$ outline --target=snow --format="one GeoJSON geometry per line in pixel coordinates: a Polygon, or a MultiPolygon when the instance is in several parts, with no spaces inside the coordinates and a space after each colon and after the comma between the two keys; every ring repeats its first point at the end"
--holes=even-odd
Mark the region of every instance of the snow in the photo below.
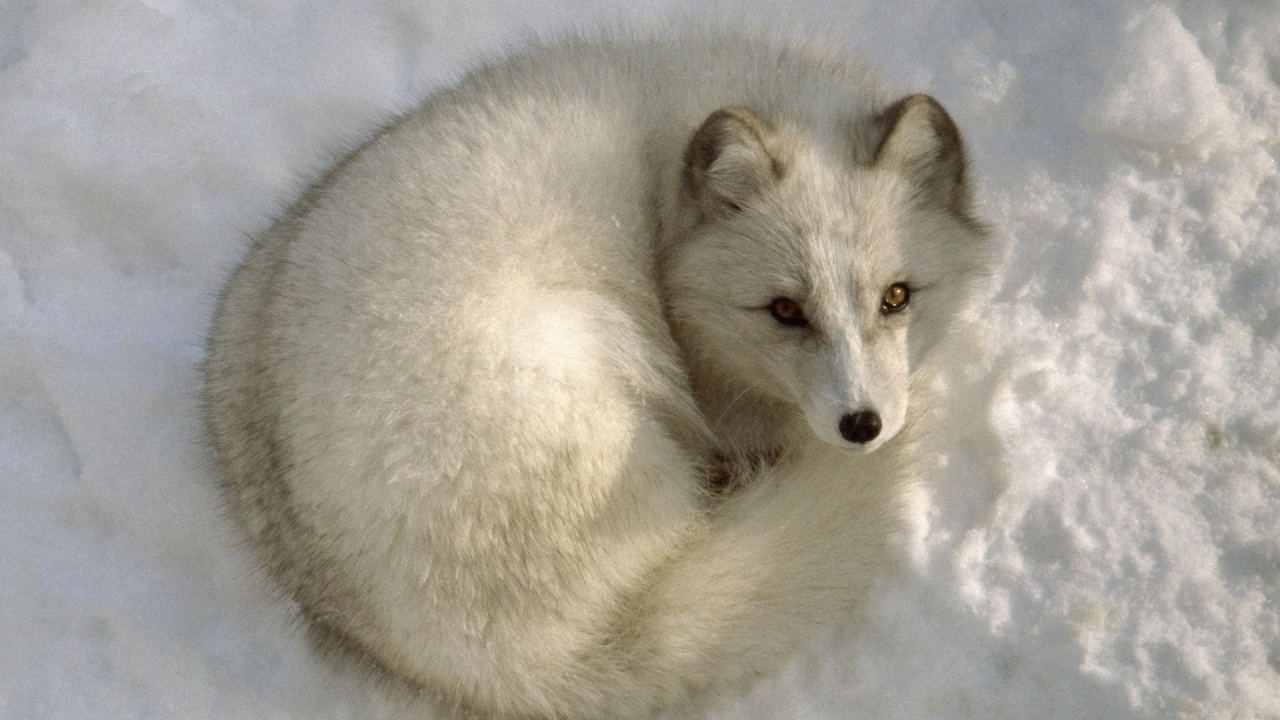
{"type": "MultiPolygon", "coordinates": [[[[988,217],[997,225],[1008,260],[953,352],[945,426],[908,543],[862,619],[747,690],[731,689],[677,718],[1280,718],[1280,16],[1280,5],[1262,0],[1142,1],[998,0],[773,3],[725,0],[722,15],[773,16],[822,29],[882,68],[899,86],[939,96],[967,134],[988,217]]],[[[391,113],[526,34],[619,20],[623,12],[589,0],[302,2],[298,0],[10,0],[0,5],[0,589],[0,718],[405,718],[419,712],[350,671],[315,658],[223,520],[197,413],[198,365],[217,290],[248,241],[308,180],[391,113]]],[[[624,12],[629,18],[665,17],[676,5],[646,1],[624,12]]]]}

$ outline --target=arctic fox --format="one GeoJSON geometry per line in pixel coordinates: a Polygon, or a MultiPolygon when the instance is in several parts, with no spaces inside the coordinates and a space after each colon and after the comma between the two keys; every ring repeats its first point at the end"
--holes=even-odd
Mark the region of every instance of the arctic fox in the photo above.
{"type": "Polygon", "coordinates": [[[846,619],[864,593],[900,521],[922,360],[947,328],[991,256],[987,234],[974,215],[960,136],[945,110],[928,96],[891,97],[868,72],[837,54],[800,42],[721,32],[661,39],[619,38],[544,45],[479,70],[392,124],[335,168],[261,238],[225,290],[213,329],[207,369],[207,422],[225,475],[228,504],[265,564],[318,635],[463,711],[498,718],[636,718],[703,688],[743,681],[774,666],[815,632],[846,619]]]}

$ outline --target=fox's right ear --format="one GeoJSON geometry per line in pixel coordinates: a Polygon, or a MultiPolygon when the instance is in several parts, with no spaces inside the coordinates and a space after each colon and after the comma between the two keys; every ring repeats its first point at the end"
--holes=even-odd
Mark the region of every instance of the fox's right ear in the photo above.
{"type": "Polygon", "coordinates": [[[897,167],[915,182],[926,195],[962,219],[969,219],[971,215],[971,200],[967,177],[967,160],[959,131],[941,104],[928,95],[919,94],[906,97],[893,104],[874,118],[873,124],[880,136],[878,147],[874,154],[873,165],[897,167]]]}
{"type": "Polygon", "coordinates": [[[767,122],[750,111],[739,107],[726,107],[712,113],[695,133],[685,153],[684,179],[686,191],[708,216],[720,216],[738,211],[750,199],[782,178],[785,170],[774,149],[776,143],[773,129],[767,122]]]}

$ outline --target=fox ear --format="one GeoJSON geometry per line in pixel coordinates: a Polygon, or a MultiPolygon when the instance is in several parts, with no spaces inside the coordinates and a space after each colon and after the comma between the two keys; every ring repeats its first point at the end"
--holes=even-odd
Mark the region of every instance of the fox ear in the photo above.
{"type": "Polygon", "coordinates": [[[927,197],[966,221],[971,217],[971,198],[966,176],[967,161],[960,134],[951,118],[937,101],[928,95],[917,94],[903,98],[879,114],[873,121],[880,131],[881,139],[873,160],[874,165],[900,168],[915,182],[927,197]]]}
{"type": "Polygon", "coordinates": [[[772,151],[774,132],[767,122],[748,110],[736,107],[726,107],[712,113],[695,133],[685,153],[684,178],[687,192],[707,215],[722,215],[738,211],[745,202],[778,181],[784,173],[783,165],[772,151]]]}

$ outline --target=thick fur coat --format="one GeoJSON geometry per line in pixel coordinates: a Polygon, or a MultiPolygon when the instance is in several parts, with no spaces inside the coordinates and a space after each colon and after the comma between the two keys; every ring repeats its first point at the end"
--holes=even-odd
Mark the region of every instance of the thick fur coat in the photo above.
{"type": "Polygon", "coordinates": [[[232,511],[266,565],[318,634],[462,709],[500,718],[639,718],[700,688],[735,682],[772,668],[814,632],[841,622],[860,601],[897,527],[911,460],[919,369],[990,260],[986,233],[973,217],[960,138],[946,112],[928,96],[893,97],[859,65],[808,45],[729,33],[544,45],[474,73],[391,125],[335,168],[259,240],[221,298],[207,362],[207,415],[232,511]]]}

